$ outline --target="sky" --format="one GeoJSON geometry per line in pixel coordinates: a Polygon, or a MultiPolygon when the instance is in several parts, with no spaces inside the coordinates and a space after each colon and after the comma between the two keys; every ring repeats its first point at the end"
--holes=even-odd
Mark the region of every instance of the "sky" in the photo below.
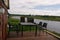
{"type": "Polygon", "coordinates": [[[30,15],[45,15],[56,16],[60,16],[60,0],[9,0],[10,2],[9,1],[10,5],[10,9],[8,10],[10,14],[17,14],[30,15]]]}

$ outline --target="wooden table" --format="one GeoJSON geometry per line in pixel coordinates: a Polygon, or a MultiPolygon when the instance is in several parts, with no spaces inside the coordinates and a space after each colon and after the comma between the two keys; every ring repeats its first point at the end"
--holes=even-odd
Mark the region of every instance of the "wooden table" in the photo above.
{"type": "Polygon", "coordinates": [[[35,32],[35,36],[37,36],[37,24],[31,23],[26,23],[22,22],[20,23],[22,27],[21,34],[22,37],[23,35],[23,26],[30,26],[29,29],[30,27],[30,32],[31,30],[31,26],[36,26],[34,27],[36,28],[35,32]]]}

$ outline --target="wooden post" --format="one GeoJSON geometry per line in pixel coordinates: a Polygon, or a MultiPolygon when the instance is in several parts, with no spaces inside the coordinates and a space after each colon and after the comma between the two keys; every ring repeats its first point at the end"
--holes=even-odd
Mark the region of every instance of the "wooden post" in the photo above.
{"type": "Polygon", "coordinates": [[[2,40],[7,40],[7,21],[8,23],[7,18],[7,14],[8,12],[6,8],[2,3],[1,1],[0,3],[0,7],[4,9],[5,11],[1,14],[2,18],[1,17],[2,21],[1,23],[3,24],[1,24],[2,26],[1,25],[2,29],[2,40]]]}
{"type": "Polygon", "coordinates": [[[3,14],[2,17],[2,40],[6,40],[7,38],[7,22],[6,24],[7,20],[5,19],[7,19],[5,14],[3,14]]]}

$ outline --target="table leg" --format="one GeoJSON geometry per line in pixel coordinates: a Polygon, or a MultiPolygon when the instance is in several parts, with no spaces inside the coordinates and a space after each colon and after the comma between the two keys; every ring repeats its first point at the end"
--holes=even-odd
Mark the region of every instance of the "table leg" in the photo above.
{"type": "Polygon", "coordinates": [[[23,27],[22,25],[21,36],[23,36],[23,27]]]}
{"type": "Polygon", "coordinates": [[[31,31],[31,26],[29,27],[30,29],[30,33],[31,31]]]}
{"type": "Polygon", "coordinates": [[[37,25],[36,25],[35,36],[37,36],[37,25]]]}

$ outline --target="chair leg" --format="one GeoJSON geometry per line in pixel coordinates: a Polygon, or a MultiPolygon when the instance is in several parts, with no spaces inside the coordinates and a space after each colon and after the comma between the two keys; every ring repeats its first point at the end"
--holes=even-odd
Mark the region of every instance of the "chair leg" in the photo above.
{"type": "Polygon", "coordinates": [[[39,31],[39,36],[40,36],[42,29],[40,26],[39,31]]]}
{"type": "Polygon", "coordinates": [[[17,32],[16,33],[18,38],[19,33],[17,32]]]}
{"type": "Polygon", "coordinates": [[[41,30],[39,28],[39,37],[41,34],[41,30]]]}
{"type": "Polygon", "coordinates": [[[8,31],[8,38],[10,34],[10,31],[8,31]]]}
{"type": "Polygon", "coordinates": [[[43,35],[44,33],[44,28],[43,30],[43,35]]]}
{"type": "Polygon", "coordinates": [[[46,30],[46,36],[47,34],[47,28],[46,30]]]}

